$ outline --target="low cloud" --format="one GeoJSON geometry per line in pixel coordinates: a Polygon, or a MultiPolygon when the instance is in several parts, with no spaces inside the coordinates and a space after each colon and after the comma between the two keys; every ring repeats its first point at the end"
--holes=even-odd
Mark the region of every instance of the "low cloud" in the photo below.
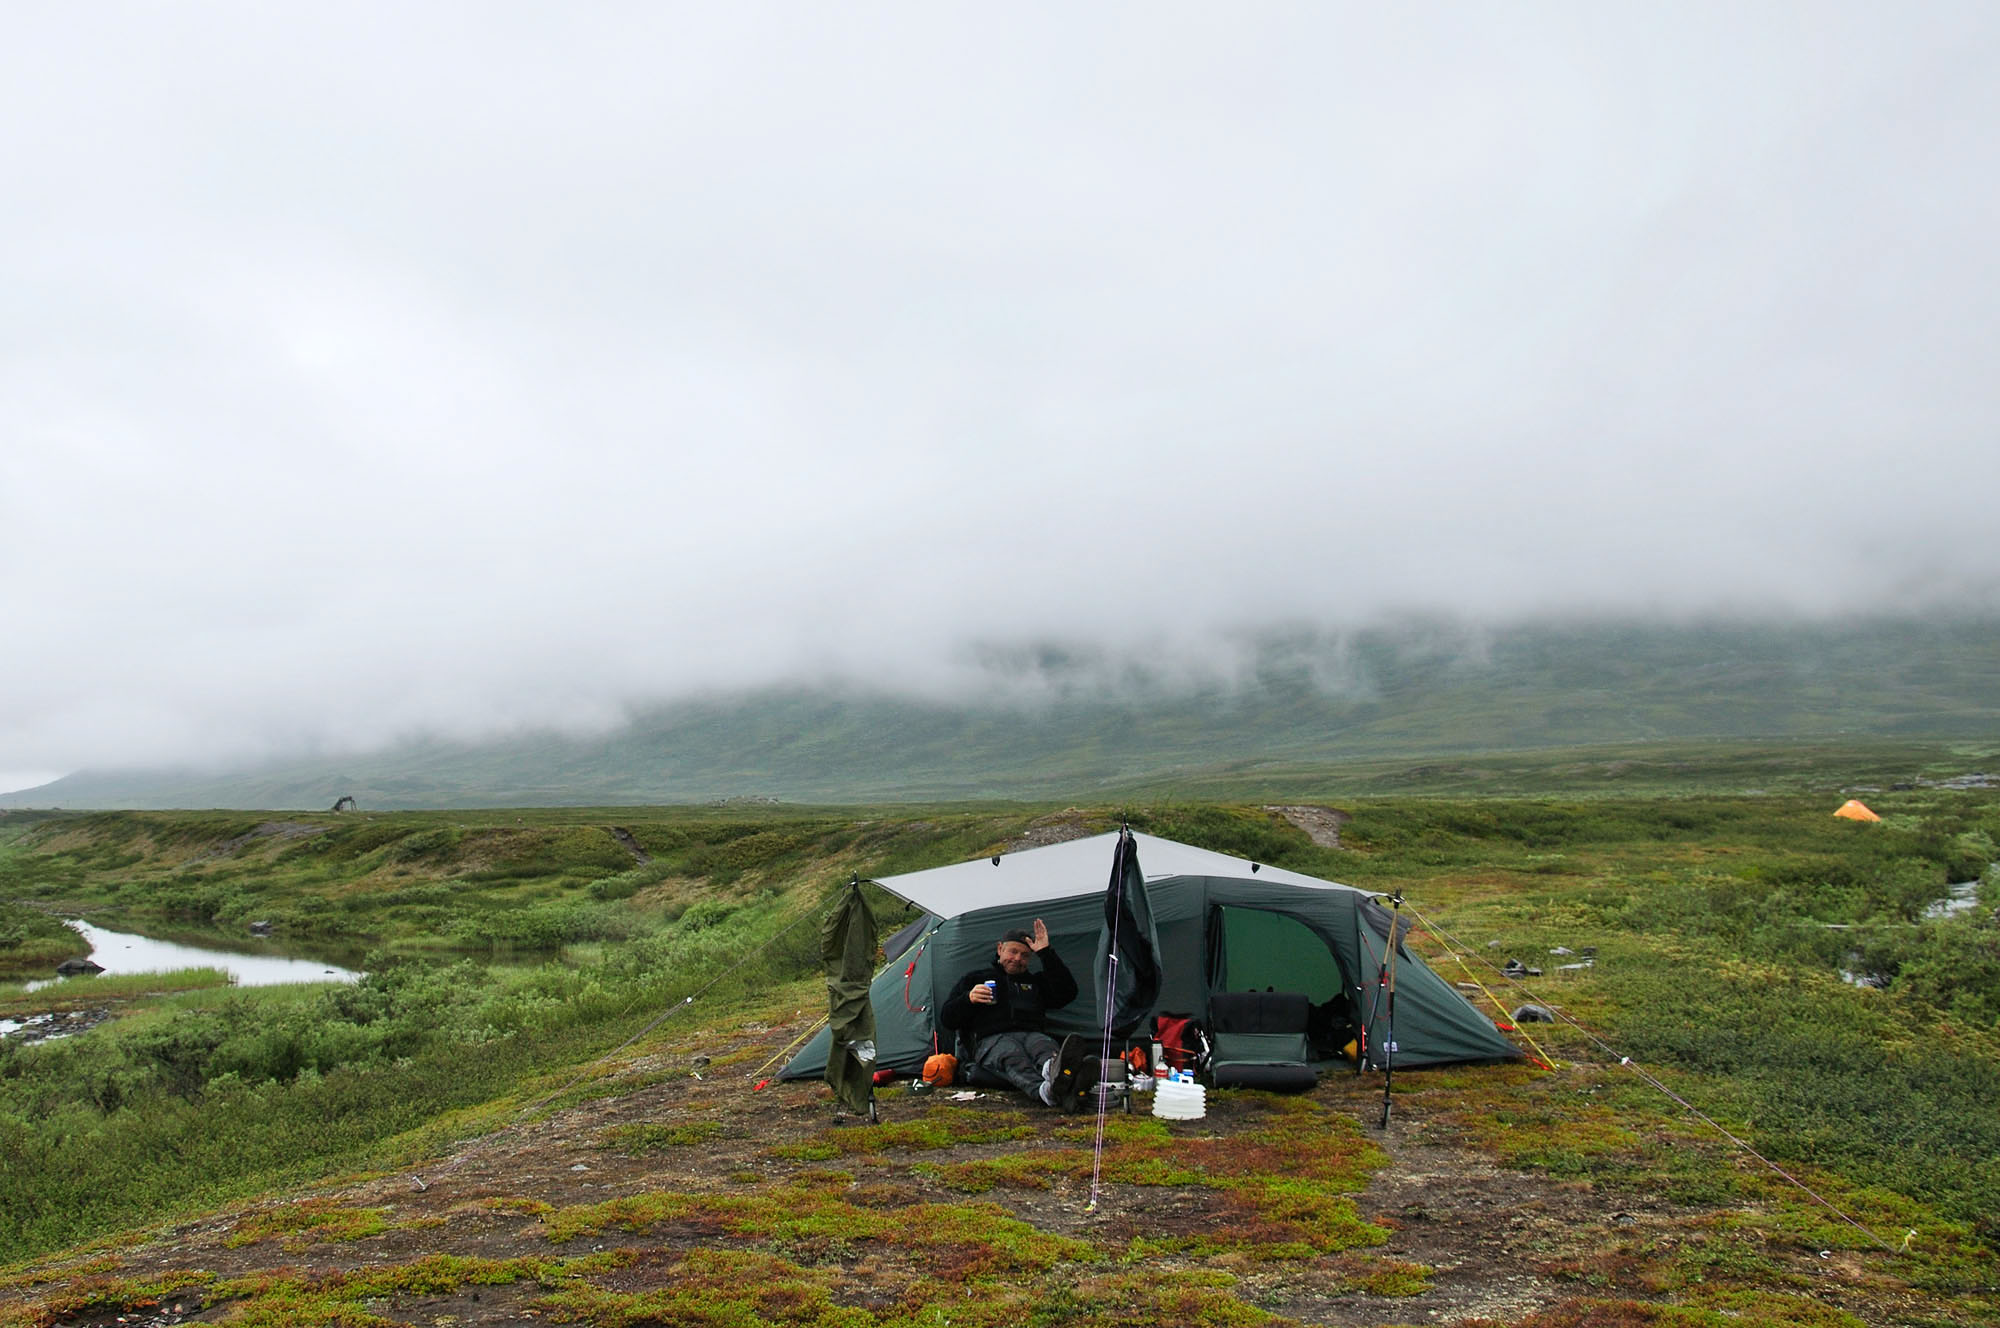
{"type": "Polygon", "coordinates": [[[410,735],[605,728],[661,698],[799,679],[936,691],[1041,687],[1016,661],[1057,643],[1121,686],[1230,677],[1246,639],[1285,629],[1316,639],[1417,614],[1477,627],[1545,614],[1803,616],[2000,610],[2000,554],[1990,536],[2000,264],[1993,252],[2000,17],[1987,6],[1808,5],[1617,15],[1589,6],[1405,15],[1359,7],[1222,23],[1194,8],[980,16],[688,8],[548,17],[483,8],[125,11],[115,23],[53,9],[24,20],[0,62],[0,148],[18,200],[1,221],[0,580],[0,764],[27,771],[361,749],[410,735]]]}

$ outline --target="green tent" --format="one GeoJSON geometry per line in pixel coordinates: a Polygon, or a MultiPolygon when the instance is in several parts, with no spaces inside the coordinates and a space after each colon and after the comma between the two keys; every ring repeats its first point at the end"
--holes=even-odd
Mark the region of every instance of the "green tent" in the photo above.
{"type": "MultiPolygon", "coordinates": [[[[1207,1016],[1211,993],[1272,990],[1305,993],[1316,1006],[1344,999],[1347,1016],[1367,1028],[1369,1047],[1380,1048],[1391,1034],[1379,979],[1394,918],[1366,891],[1152,836],[1134,835],[1157,939],[1161,984],[1153,1011],[1207,1016]]],[[[991,961],[994,943],[1004,931],[1045,919],[1053,945],[1084,989],[1077,1000],[1050,1018],[1051,1033],[1098,1033],[1101,1027],[1104,897],[1117,839],[1116,833],[883,879],[879,884],[923,913],[869,989],[877,1017],[877,1067],[916,1074],[934,1049],[934,1013],[960,976],[991,961]]],[[[1454,988],[1398,945],[1394,1067],[1515,1059],[1522,1054],[1454,988]]],[[[780,1073],[787,1080],[819,1077],[825,1066],[830,1037],[822,1030],[780,1073]]]]}

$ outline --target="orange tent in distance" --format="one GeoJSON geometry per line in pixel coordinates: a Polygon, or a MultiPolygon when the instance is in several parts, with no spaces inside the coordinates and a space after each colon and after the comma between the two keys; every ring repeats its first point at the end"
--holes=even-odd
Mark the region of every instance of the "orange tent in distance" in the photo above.
{"type": "Polygon", "coordinates": [[[1845,802],[1834,814],[1835,817],[1864,822],[1879,822],[1881,818],[1857,799],[1845,802]]]}

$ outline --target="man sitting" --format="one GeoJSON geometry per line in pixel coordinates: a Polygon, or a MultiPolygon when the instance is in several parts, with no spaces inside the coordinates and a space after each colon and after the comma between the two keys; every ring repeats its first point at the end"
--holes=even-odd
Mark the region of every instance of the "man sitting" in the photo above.
{"type": "Polygon", "coordinates": [[[963,975],[939,1010],[939,1024],[964,1036],[972,1061],[1045,1105],[1076,1111],[1093,1078],[1084,1061],[1094,1068],[1094,1056],[1082,1041],[1072,1036],[1059,1044],[1045,1030],[1047,1012],[1067,1005],[1078,995],[1078,984],[1052,946],[1043,919],[1035,919],[1032,932],[1011,929],[996,942],[996,963],[963,975]],[[1041,972],[1031,972],[1031,957],[1040,956],[1041,972]]]}

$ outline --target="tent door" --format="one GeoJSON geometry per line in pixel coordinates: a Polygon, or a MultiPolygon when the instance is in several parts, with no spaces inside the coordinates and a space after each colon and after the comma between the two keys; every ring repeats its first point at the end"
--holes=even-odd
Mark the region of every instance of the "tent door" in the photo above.
{"type": "Polygon", "coordinates": [[[1343,994],[1345,985],[1339,962],[1325,940],[1299,920],[1279,912],[1217,904],[1211,914],[1209,979],[1211,990],[1296,992],[1305,994],[1316,1005],[1343,994]]]}

